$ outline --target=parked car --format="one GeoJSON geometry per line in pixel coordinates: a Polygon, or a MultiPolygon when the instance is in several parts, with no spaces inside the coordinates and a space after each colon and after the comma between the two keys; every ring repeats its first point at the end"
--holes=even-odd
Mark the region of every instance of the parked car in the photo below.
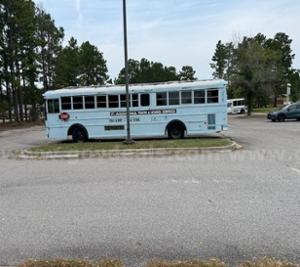
{"type": "Polygon", "coordinates": [[[296,103],[284,106],[280,109],[279,110],[268,113],[267,117],[268,119],[274,121],[272,122],[280,121],[278,122],[283,122],[287,119],[295,119],[299,121],[300,121],[300,102],[296,103]]]}

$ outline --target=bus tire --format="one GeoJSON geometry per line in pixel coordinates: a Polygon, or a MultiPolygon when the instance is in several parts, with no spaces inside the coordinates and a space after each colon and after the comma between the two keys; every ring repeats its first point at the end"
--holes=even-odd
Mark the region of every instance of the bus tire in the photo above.
{"type": "Polygon", "coordinates": [[[240,114],[245,114],[245,110],[243,108],[240,112],[240,114]]]}
{"type": "Polygon", "coordinates": [[[78,142],[83,142],[87,141],[88,137],[88,135],[86,129],[82,126],[78,126],[80,125],[76,126],[75,126],[70,129],[70,133],[72,136],[72,138],[73,142],[77,143],[78,142]]]}
{"type": "Polygon", "coordinates": [[[167,129],[168,137],[171,139],[180,139],[184,138],[185,133],[186,129],[185,124],[180,121],[174,121],[168,124],[167,129]]]}

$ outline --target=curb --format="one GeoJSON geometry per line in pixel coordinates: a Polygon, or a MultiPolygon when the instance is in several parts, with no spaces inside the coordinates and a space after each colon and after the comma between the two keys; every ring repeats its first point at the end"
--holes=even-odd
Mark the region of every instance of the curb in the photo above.
{"type": "Polygon", "coordinates": [[[76,151],[68,152],[64,151],[50,152],[33,152],[28,150],[24,150],[17,154],[15,158],[22,160],[73,160],[77,159],[100,158],[117,158],[115,157],[123,158],[146,157],[158,157],[173,156],[194,155],[206,153],[221,152],[229,152],[241,149],[243,147],[235,142],[232,142],[232,144],[225,146],[217,147],[195,148],[167,148],[145,149],[137,149],[115,150],[107,150],[85,151],[76,151]]]}

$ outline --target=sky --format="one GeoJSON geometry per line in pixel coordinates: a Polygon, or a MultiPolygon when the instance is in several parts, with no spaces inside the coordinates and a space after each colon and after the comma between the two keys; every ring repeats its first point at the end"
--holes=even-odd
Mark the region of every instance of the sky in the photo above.
{"type": "MultiPolygon", "coordinates": [[[[294,67],[300,69],[300,0],[294,0],[151,0],[127,0],[128,32],[129,57],[136,59],[146,58],[152,61],[158,61],[169,66],[175,66],[178,70],[185,65],[193,65],[198,79],[207,79],[212,78],[212,70],[209,65],[218,40],[238,42],[244,36],[255,36],[259,31],[268,37],[272,37],[278,32],[286,32],[293,40],[292,48],[295,54],[294,67]]],[[[78,40],[79,44],[85,41],[89,41],[98,47],[106,59],[110,77],[115,78],[124,64],[123,31],[122,0],[34,0],[51,14],[57,25],[65,28],[65,36],[64,45],[72,35],[78,40]]]]}

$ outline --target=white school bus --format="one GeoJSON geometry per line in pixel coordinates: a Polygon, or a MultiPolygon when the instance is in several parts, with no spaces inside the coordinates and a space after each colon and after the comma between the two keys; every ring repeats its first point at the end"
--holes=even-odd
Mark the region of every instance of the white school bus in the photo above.
{"type": "MultiPolygon", "coordinates": [[[[182,82],[172,82],[152,84],[142,84],[130,85],[130,114],[131,132],[133,138],[168,137],[174,139],[182,138],[186,136],[194,136],[224,131],[228,129],[227,114],[227,83],[223,80],[206,80],[204,81],[182,82]]],[[[49,138],[57,140],[65,140],[71,137],[75,141],[84,141],[88,139],[117,139],[126,137],[126,103],[125,86],[95,86],[93,87],[67,88],[58,90],[48,91],[43,95],[45,100],[46,122],[47,134],[49,138]]]]}

